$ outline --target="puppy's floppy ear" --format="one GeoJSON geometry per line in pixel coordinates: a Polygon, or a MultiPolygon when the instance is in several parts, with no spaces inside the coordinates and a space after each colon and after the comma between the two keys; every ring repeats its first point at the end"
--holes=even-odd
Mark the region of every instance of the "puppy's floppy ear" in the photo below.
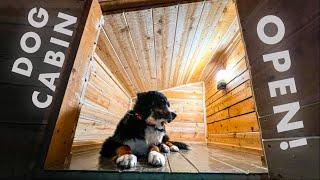
{"type": "Polygon", "coordinates": [[[145,95],[147,93],[142,92],[141,93],[137,93],[137,100],[140,99],[142,99],[145,95]]]}
{"type": "Polygon", "coordinates": [[[149,107],[149,106],[154,104],[153,100],[150,95],[153,93],[150,91],[146,92],[137,93],[137,98],[136,102],[138,102],[142,103],[147,106],[149,107]]]}

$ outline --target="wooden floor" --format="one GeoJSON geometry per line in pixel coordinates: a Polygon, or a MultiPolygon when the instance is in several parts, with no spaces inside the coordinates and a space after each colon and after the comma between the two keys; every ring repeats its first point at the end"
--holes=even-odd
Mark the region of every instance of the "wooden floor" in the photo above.
{"type": "MultiPolygon", "coordinates": [[[[166,155],[167,161],[166,165],[164,167],[156,168],[147,164],[146,159],[139,159],[137,167],[124,171],[152,172],[182,172],[195,173],[202,172],[225,173],[267,173],[267,168],[262,165],[260,156],[224,149],[221,148],[199,144],[192,144],[192,150],[177,152],[172,152],[166,155]]],[[[117,167],[114,163],[107,159],[99,158],[99,149],[97,149],[72,155],[70,166],[69,166],[68,170],[84,170],[119,171],[123,171],[117,167]]]]}

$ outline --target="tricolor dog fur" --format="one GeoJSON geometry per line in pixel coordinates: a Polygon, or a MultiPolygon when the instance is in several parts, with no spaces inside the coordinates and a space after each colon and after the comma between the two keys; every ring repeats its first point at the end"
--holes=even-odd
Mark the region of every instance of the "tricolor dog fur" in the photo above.
{"type": "Polygon", "coordinates": [[[131,168],[136,166],[137,162],[137,157],[147,156],[148,160],[148,163],[154,166],[164,166],[166,162],[163,153],[167,153],[171,151],[179,151],[179,149],[190,149],[189,146],[184,143],[170,141],[165,129],[165,124],[169,123],[175,119],[176,115],[170,108],[170,104],[167,99],[162,93],[155,91],[148,91],[150,92],[138,93],[137,95],[137,99],[132,110],[128,111],[118,124],[113,136],[106,139],[100,152],[102,157],[112,158],[119,167],[124,168],[131,168]]]}

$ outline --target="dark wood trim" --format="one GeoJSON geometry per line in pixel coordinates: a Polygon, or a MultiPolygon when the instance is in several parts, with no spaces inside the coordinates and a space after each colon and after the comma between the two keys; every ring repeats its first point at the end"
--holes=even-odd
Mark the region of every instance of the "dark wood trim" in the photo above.
{"type": "Polygon", "coordinates": [[[158,179],[191,179],[189,180],[196,179],[206,179],[210,180],[215,179],[257,179],[255,180],[264,179],[269,179],[267,173],[252,173],[248,174],[230,173],[177,173],[155,172],[151,172],[147,173],[147,172],[142,173],[132,172],[120,172],[122,173],[112,171],[108,172],[104,171],[90,171],[58,170],[60,171],[54,170],[56,171],[45,171],[33,177],[33,178],[38,179],[61,179],[59,178],[68,179],[75,179],[79,178],[99,180],[100,179],[158,179]]]}
{"type": "Polygon", "coordinates": [[[84,9],[82,13],[81,18],[79,22],[79,26],[77,28],[75,38],[72,45],[72,52],[71,52],[69,57],[67,59],[70,61],[66,61],[66,65],[65,67],[61,73],[61,84],[57,90],[56,93],[55,98],[56,96],[55,101],[53,101],[48,125],[47,125],[44,138],[44,144],[40,154],[40,167],[35,167],[34,172],[38,172],[43,170],[49,148],[55,127],[60,110],[63,100],[64,94],[65,94],[69,79],[73,66],[78,50],[79,46],[85,26],[88,16],[93,0],[86,0],[84,9]]]}
{"type": "Polygon", "coordinates": [[[161,7],[173,6],[179,4],[183,4],[195,2],[200,2],[205,0],[138,0],[130,2],[126,2],[122,0],[111,0],[113,1],[107,0],[99,0],[100,5],[104,15],[119,13],[124,12],[132,11],[136,11],[146,9],[161,7]]]}

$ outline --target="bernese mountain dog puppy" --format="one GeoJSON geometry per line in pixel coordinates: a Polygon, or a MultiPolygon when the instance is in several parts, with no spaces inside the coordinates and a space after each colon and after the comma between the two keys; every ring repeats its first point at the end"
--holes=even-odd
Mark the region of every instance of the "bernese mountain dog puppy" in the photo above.
{"type": "Polygon", "coordinates": [[[138,93],[137,95],[137,99],[132,110],[128,111],[118,124],[113,135],[105,140],[100,153],[102,157],[112,158],[119,167],[122,168],[128,169],[136,166],[137,162],[137,156],[147,156],[148,163],[154,166],[165,166],[165,156],[160,152],[166,153],[173,151],[179,151],[179,149],[184,149],[188,150],[189,146],[184,143],[170,141],[165,129],[165,124],[170,122],[175,119],[176,115],[170,108],[170,104],[167,99],[162,93],[155,91],[148,91],[150,92],[138,93]]]}

